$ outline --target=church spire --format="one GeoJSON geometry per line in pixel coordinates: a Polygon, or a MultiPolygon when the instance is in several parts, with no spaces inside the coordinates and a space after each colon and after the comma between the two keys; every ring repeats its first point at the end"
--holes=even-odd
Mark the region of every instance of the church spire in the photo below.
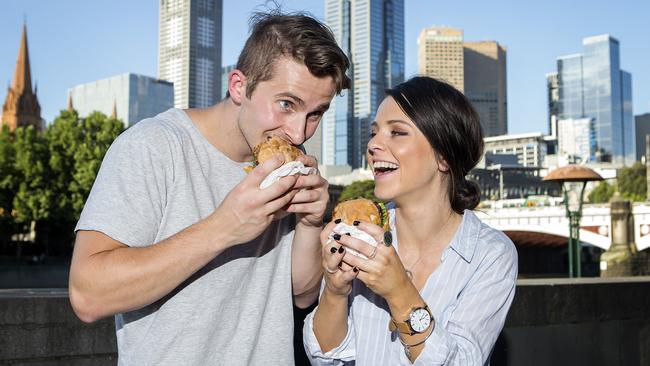
{"type": "Polygon", "coordinates": [[[71,92],[68,96],[68,104],[67,109],[70,113],[71,112],[74,110],[72,94],[71,92]]]}
{"type": "Polygon", "coordinates": [[[22,34],[19,49],[18,57],[16,63],[16,67],[12,84],[12,89],[21,94],[24,92],[32,94],[31,76],[27,38],[27,31],[26,24],[23,24],[22,34]]]}
{"type": "Polygon", "coordinates": [[[117,113],[116,100],[114,100],[113,109],[112,108],[111,118],[113,119],[117,119],[117,113]]]}
{"type": "Polygon", "coordinates": [[[23,24],[22,32],[13,80],[7,91],[7,96],[3,107],[1,123],[7,123],[11,131],[18,127],[33,125],[37,130],[41,131],[43,127],[43,122],[40,115],[41,109],[36,94],[33,92],[27,40],[27,29],[26,24],[23,24]]]}

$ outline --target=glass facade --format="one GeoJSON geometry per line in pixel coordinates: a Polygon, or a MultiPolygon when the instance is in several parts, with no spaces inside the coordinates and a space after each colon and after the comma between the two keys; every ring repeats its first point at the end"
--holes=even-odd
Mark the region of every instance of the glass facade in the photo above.
{"type": "Polygon", "coordinates": [[[368,140],[370,123],[374,120],[374,114],[384,97],[384,90],[404,81],[404,0],[325,0],[325,21],[335,34],[338,43],[352,61],[349,75],[352,80],[352,89],[344,92],[336,98],[323,120],[322,133],[322,163],[329,165],[349,165],[356,169],[364,165],[364,156],[368,140]]]}
{"type": "Polygon", "coordinates": [[[160,0],[159,50],[158,69],[158,77],[173,83],[174,87],[174,105],[179,108],[208,107],[220,100],[221,94],[221,46],[222,0],[160,0]]]}
{"type": "Polygon", "coordinates": [[[563,57],[558,59],[559,119],[569,119],[588,118],[592,119],[596,142],[592,162],[612,163],[617,166],[633,164],[634,158],[634,135],[631,94],[631,75],[620,69],[619,41],[608,35],[602,35],[583,39],[583,54],[563,57]]]}

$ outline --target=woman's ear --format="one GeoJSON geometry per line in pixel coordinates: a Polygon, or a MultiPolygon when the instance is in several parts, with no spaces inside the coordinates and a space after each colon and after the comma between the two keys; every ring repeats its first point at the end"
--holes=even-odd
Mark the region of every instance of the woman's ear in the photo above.
{"type": "Polygon", "coordinates": [[[441,172],[445,173],[449,172],[449,166],[445,159],[441,156],[438,154],[436,154],[436,162],[438,166],[438,170],[441,172]]]}
{"type": "Polygon", "coordinates": [[[235,69],[229,73],[228,80],[228,90],[230,97],[236,105],[240,105],[242,101],[246,96],[245,92],[246,90],[246,78],[242,71],[235,69]]]}

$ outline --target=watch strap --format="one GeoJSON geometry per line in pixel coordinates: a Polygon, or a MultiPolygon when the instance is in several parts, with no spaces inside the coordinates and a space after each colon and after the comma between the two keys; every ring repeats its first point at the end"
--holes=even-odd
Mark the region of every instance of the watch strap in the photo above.
{"type": "Polygon", "coordinates": [[[389,331],[393,332],[396,330],[403,334],[413,335],[419,333],[412,329],[410,322],[410,314],[419,309],[425,309],[429,314],[431,321],[433,321],[433,317],[429,308],[425,302],[425,305],[421,307],[419,306],[412,308],[411,312],[410,312],[408,317],[403,321],[397,321],[391,317],[389,324],[389,331]]]}

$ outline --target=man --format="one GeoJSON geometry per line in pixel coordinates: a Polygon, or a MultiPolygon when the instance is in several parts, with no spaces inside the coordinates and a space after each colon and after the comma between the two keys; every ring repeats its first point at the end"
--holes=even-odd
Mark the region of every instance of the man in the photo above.
{"type": "MultiPolygon", "coordinates": [[[[318,174],[285,177],[264,190],[258,186],[269,173],[283,164],[282,157],[264,162],[247,175],[243,169],[252,159],[252,147],[270,136],[278,136],[297,146],[311,137],[334,95],[349,85],[345,72],[350,62],[337,45],[331,31],[308,15],[256,14],[251,33],[238,60],[237,68],[229,74],[227,98],[208,109],[171,110],[141,122],[123,133],[109,149],[76,228],[77,234],[70,275],[70,300],[77,315],[87,323],[115,313],[120,365],[293,365],[293,334],[292,299],[298,307],[307,307],[316,300],[321,276],[319,234],[328,197],[326,181],[318,174]]],[[[314,157],[304,156],[299,159],[307,166],[318,167],[314,157]]]]}

